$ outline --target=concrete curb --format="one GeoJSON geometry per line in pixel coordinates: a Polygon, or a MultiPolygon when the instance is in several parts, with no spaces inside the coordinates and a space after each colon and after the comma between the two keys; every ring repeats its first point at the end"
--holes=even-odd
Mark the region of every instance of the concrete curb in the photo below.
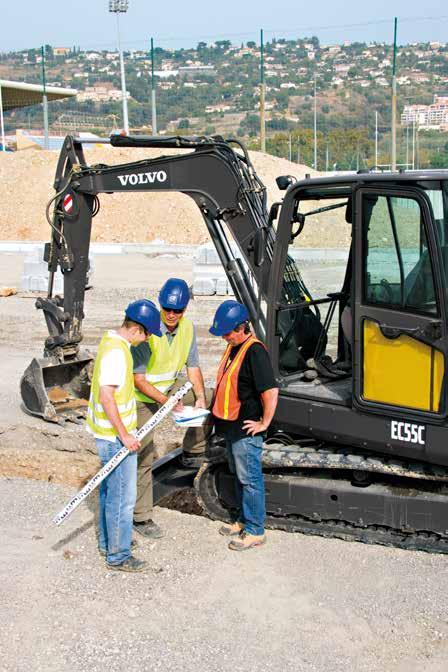
{"type": "MultiPolygon", "coordinates": [[[[158,255],[167,254],[193,256],[198,249],[198,245],[182,245],[139,243],[92,243],[90,247],[90,255],[143,254],[153,254],[158,255]]],[[[347,261],[348,253],[347,249],[333,248],[324,249],[316,248],[301,248],[293,250],[293,258],[305,261],[314,261],[318,262],[327,261],[347,261]]],[[[42,249],[44,245],[44,241],[0,241],[0,253],[33,252],[31,251],[42,249]]]]}

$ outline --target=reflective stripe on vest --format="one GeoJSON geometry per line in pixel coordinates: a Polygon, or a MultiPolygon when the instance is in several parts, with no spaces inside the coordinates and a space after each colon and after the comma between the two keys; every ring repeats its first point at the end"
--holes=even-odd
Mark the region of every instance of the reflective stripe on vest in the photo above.
{"type": "Polygon", "coordinates": [[[136,429],[137,424],[136,403],[134,393],[132,356],[126,343],[118,335],[108,332],[101,339],[94,367],[89,404],[86,421],[89,429],[96,435],[109,439],[113,439],[119,434],[111,424],[99,399],[100,392],[99,377],[100,379],[101,362],[105,355],[111,351],[118,348],[122,350],[125,356],[126,366],[126,376],[122,387],[114,391],[114,396],[121,419],[127,431],[130,432],[136,429]]]}
{"type": "MultiPolygon", "coordinates": [[[[192,322],[188,318],[182,317],[178,324],[176,332],[170,343],[166,333],[161,337],[151,336],[147,339],[151,352],[145,375],[146,380],[164,394],[173,386],[180,372],[186,364],[193,340],[194,331],[192,322]]],[[[136,388],[135,393],[136,399],[148,403],[154,403],[154,400],[148,397],[136,388]]]]}
{"type": "Polygon", "coordinates": [[[238,396],[238,379],[240,370],[246,354],[249,348],[255,343],[261,343],[264,348],[264,344],[254,336],[252,335],[245,341],[244,341],[232,362],[228,363],[228,359],[232,349],[231,345],[227,346],[219,366],[217,375],[214,402],[212,412],[215,417],[230,421],[237,420],[241,406],[241,402],[238,396]]]}

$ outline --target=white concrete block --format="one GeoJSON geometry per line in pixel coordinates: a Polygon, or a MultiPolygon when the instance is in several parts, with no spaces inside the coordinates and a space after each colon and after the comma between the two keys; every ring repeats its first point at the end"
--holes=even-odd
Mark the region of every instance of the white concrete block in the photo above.
{"type": "Polygon", "coordinates": [[[225,278],[221,278],[217,279],[216,284],[216,294],[222,296],[226,296],[228,293],[228,284],[226,276],[225,278]]]}
{"type": "Polygon", "coordinates": [[[210,279],[197,279],[193,284],[193,295],[197,295],[210,296],[216,294],[216,280],[210,279]]]}

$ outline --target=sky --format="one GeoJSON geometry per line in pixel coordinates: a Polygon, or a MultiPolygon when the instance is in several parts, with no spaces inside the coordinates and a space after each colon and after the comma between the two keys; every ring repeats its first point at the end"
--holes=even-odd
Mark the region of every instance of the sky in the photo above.
{"type": "MultiPolygon", "coordinates": [[[[146,49],[152,36],[156,45],[167,48],[194,47],[198,41],[212,42],[217,39],[228,39],[235,44],[252,40],[259,42],[260,28],[264,30],[266,40],[283,37],[292,39],[316,34],[322,44],[336,44],[346,40],[365,42],[393,42],[393,18],[398,17],[398,44],[420,41],[448,41],[448,5],[443,0],[430,0],[426,3],[412,3],[408,0],[364,2],[360,0],[301,2],[297,0],[208,0],[170,0],[164,3],[152,0],[129,0],[129,12],[120,15],[119,23],[123,49],[146,49]]],[[[1,33],[0,48],[1,52],[38,47],[43,44],[54,46],[79,46],[83,49],[115,49],[117,35],[116,16],[108,12],[108,0],[66,0],[65,4],[53,0],[0,0],[1,33]]]]}

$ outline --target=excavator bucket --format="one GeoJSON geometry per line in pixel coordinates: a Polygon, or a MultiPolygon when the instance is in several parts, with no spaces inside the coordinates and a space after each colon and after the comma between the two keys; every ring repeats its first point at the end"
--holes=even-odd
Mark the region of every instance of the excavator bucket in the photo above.
{"type": "Polygon", "coordinates": [[[87,411],[93,359],[88,352],[81,353],[77,358],[61,364],[58,359],[54,357],[34,358],[23,374],[20,384],[22,400],[26,411],[31,414],[39,416],[48,421],[60,423],[67,421],[79,423],[85,418],[87,411]]]}

